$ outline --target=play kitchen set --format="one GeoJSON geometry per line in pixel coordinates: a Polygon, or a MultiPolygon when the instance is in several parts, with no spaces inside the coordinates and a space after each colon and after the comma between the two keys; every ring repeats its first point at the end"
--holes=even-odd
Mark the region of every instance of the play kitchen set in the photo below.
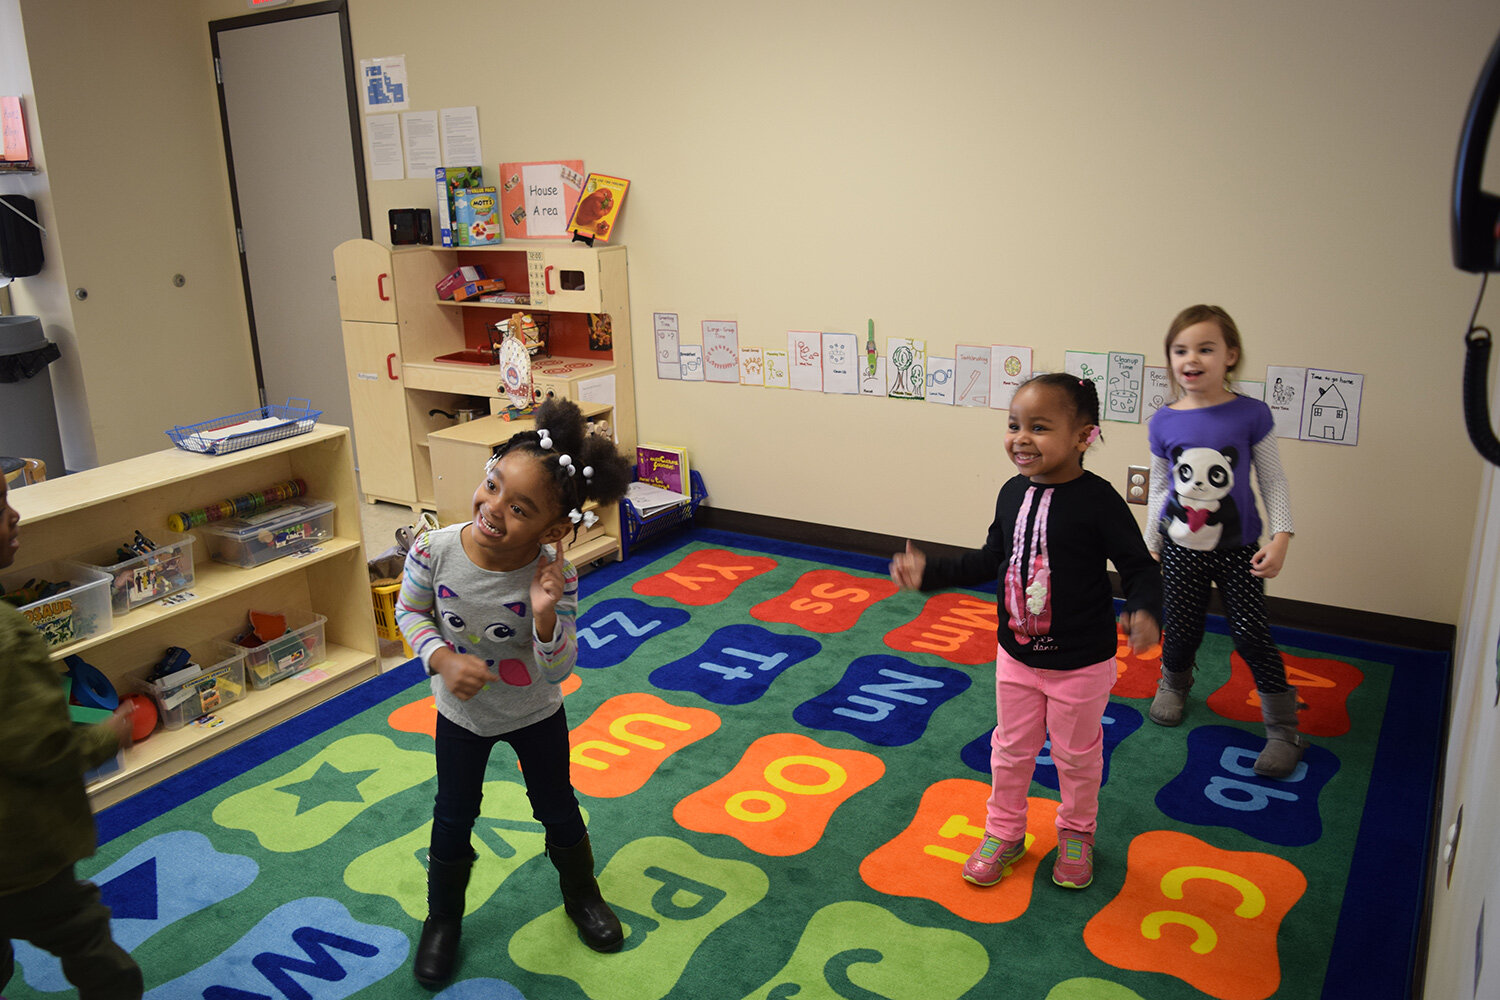
{"type": "Polygon", "coordinates": [[[432,437],[457,432],[493,415],[519,420],[537,403],[556,397],[605,404],[611,410],[605,419],[618,445],[628,453],[635,445],[634,396],[625,248],[534,239],[468,247],[384,246],[369,240],[349,240],[333,250],[354,429],[359,445],[360,487],[367,501],[382,500],[406,505],[416,513],[438,509],[432,437]]]}

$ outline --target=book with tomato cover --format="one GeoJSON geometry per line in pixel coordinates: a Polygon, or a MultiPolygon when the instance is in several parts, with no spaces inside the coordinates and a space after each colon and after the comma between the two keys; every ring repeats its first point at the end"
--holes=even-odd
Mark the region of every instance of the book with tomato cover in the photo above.
{"type": "Polygon", "coordinates": [[[591,173],[585,181],[567,230],[574,235],[607,242],[615,228],[630,182],[626,179],[591,173]]]}

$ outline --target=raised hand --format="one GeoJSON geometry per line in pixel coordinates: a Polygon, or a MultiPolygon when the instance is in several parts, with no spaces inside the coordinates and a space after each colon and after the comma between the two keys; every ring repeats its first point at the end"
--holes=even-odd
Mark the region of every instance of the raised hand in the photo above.
{"type": "Polygon", "coordinates": [[[926,555],[908,539],[904,551],[895,555],[890,562],[890,578],[898,587],[911,590],[919,589],[925,571],[926,555]]]}

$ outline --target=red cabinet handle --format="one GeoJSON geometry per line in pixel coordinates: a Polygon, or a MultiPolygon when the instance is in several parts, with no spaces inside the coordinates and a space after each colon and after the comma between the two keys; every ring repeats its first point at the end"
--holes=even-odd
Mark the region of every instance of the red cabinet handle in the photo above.
{"type": "Polygon", "coordinates": [[[397,356],[395,352],[387,354],[386,363],[389,380],[398,381],[398,376],[393,367],[393,363],[397,356]]]}
{"type": "Polygon", "coordinates": [[[544,282],[546,294],[551,295],[555,294],[551,284],[550,277],[551,273],[554,269],[554,266],[546,266],[544,270],[544,282]]]}
{"type": "Polygon", "coordinates": [[[377,292],[378,296],[381,301],[390,301],[389,297],[386,293],[384,287],[384,282],[388,275],[387,273],[380,273],[377,277],[377,292]]]}

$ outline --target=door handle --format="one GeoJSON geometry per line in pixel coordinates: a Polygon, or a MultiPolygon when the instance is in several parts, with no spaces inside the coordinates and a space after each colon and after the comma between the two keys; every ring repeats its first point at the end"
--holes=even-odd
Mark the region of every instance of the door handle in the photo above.
{"type": "Polygon", "coordinates": [[[545,266],[544,273],[544,284],[546,293],[548,296],[555,294],[551,284],[550,276],[552,271],[554,270],[554,266],[545,266]]]}
{"type": "Polygon", "coordinates": [[[389,297],[386,293],[384,287],[384,282],[389,274],[383,272],[377,275],[377,290],[378,298],[382,301],[390,301],[389,297]]]}
{"type": "Polygon", "coordinates": [[[398,381],[398,376],[393,367],[393,362],[397,356],[395,352],[387,354],[386,363],[389,380],[398,381]]]}

